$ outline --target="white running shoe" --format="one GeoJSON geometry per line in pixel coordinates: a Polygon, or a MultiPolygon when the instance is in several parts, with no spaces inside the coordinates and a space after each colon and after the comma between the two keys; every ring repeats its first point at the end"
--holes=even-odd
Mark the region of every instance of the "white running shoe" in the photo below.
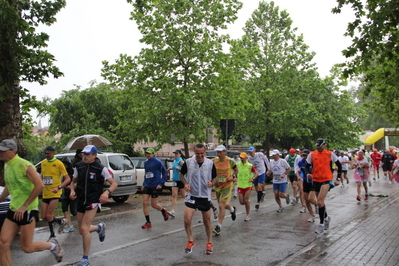
{"type": "Polygon", "coordinates": [[[325,230],[324,224],[319,224],[316,230],[315,229],[315,233],[319,234],[323,234],[325,230]]]}
{"type": "Polygon", "coordinates": [[[302,206],[300,212],[301,213],[306,213],[306,207],[304,206],[302,206]]]}
{"type": "Polygon", "coordinates": [[[324,220],[324,226],[325,230],[328,230],[329,229],[329,225],[331,221],[331,220],[330,216],[327,216],[324,220]]]}
{"type": "Polygon", "coordinates": [[[314,216],[311,216],[308,220],[309,223],[311,223],[315,222],[315,218],[317,218],[313,215],[314,216]]]}

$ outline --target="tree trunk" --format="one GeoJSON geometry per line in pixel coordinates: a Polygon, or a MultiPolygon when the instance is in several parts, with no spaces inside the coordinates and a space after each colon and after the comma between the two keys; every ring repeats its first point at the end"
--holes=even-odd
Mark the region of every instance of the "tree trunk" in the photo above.
{"type": "Polygon", "coordinates": [[[184,156],[187,158],[189,158],[190,154],[189,153],[189,149],[188,144],[185,140],[181,141],[183,142],[184,148],[184,156]]]}
{"type": "MultiPolygon", "coordinates": [[[[18,146],[18,154],[22,157],[26,157],[26,149],[22,142],[22,116],[20,110],[19,86],[15,85],[11,88],[1,88],[3,98],[4,100],[0,102],[0,140],[7,139],[14,139],[18,146]]],[[[4,165],[2,161],[0,164],[0,185],[4,185],[4,165]]]]}

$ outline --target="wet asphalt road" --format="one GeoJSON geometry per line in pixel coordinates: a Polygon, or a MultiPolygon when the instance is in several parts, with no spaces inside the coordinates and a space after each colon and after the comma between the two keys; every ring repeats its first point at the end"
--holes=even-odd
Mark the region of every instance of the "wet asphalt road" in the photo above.
{"type": "MultiPolygon", "coordinates": [[[[108,203],[107,206],[111,207],[112,213],[102,216],[96,216],[95,223],[105,221],[107,225],[107,235],[104,242],[99,242],[97,234],[92,233],[91,260],[91,265],[253,265],[301,265],[301,262],[294,263],[292,258],[301,254],[303,260],[311,259],[325,248],[338,241],[342,235],[361,225],[365,219],[376,214],[379,209],[392,202],[399,204],[397,200],[399,189],[398,185],[389,185],[388,181],[381,179],[373,183],[369,192],[376,196],[371,196],[368,201],[356,201],[356,186],[350,173],[350,183],[343,188],[337,187],[331,190],[326,201],[327,210],[332,219],[328,233],[318,237],[314,232],[319,220],[314,223],[308,223],[309,213],[299,213],[300,205],[286,205],[283,200],[284,211],[279,214],[270,187],[267,191],[266,197],[259,210],[255,211],[254,206],[256,194],[253,190],[251,197],[252,204],[251,213],[252,221],[244,222],[245,215],[243,206],[239,205],[237,198],[232,200],[232,204],[238,207],[238,213],[236,221],[232,221],[229,213],[225,219],[220,236],[213,238],[214,255],[205,255],[205,248],[206,239],[203,224],[199,223],[201,213],[195,213],[193,221],[193,233],[198,245],[191,254],[185,254],[184,250],[187,239],[183,224],[183,201],[179,201],[176,218],[164,222],[160,212],[151,210],[151,220],[154,228],[144,230],[140,227],[145,221],[141,208],[140,194],[123,204],[108,203]],[[389,195],[389,197],[377,197],[377,195],[389,195]]],[[[24,254],[19,247],[19,240],[17,237],[12,244],[13,265],[55,265],[55,260],[51,253],[46,251],[32,254],[24,254]]],[[[82,252],[81,236],[77,232],[61,234],[57,237],[65,250],[65,259],[57,265],[74,265],[80,260],[82,252]]],[[[49,234],[48,227],[37,228],[35,240],[47,241],[49,234]]],[[[169,207],[171,203],[169,194],[161,197],[162,206],[169,207]]],[[[290,186],[287,191],[292,194],[290,186]]],[[[215,226],[216,221],[212,220],[215,226]]]]}

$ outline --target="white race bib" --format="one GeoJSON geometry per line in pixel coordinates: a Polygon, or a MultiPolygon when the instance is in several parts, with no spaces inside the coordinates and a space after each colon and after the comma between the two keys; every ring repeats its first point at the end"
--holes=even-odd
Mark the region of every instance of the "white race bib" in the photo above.
{"type": "Polygon", "coordinates": [[[52,177],[50,176],[46,176],[48,177],[43,177],[43,184],[46,185],[52,185],[53,183],[52,177]]]}

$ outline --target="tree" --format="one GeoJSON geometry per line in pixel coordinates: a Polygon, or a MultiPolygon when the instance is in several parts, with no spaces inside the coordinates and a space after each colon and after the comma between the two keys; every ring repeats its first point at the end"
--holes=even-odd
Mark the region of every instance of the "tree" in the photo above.
{"type": "Polygon", "coordinates": [[[246,23],[244,29],[245,33],[242,38],[231,42],[231,52],[239,69],[243,72],[243,76],[246,82],[245,88],[247,97],[252,103],[251,108],[242,116],[246,119],[242,121],[239,132],[251,136],[253,140],[262,141],[266,147],[272,146],[271,139],[279,140],[283,135],[288,137],[297,138],[311,134],[311,130],[321,118],[316,109],[308,99],[310,94],[316,93],[317,88],[314,84],[318,79],[318,75],[312,61],[314,53],[308,52],[308,47],[304,42],[302,37],[295,34],[296,29],[291,29],[292,21],[286,11],[281,11],[271,2],[261,1],[257,10],[254,11],[251,17],[246,23]]]}
{"type": "Polygon", "coordinates": [[[115,87],[122,88],[122,100],[126,103],[127,109],[121,110],[118,129],[124,128],[128,138],[134,141],[155,141],[159,144],[168,143],[173,143],[177,140],[182,140],[188,157],[188,143],[196,141],[204,141],[208,128],[218,128],[220,118],[233,118],[239,106],[243,105],[239,96],[242,89],[237,87],[237,79],[232,68],[229,64],[230,58],[222,50],[222,45],[229,38],[217,32],[236,19],[236,13],[242,4],[236,0],[163,0],[137,4],[133,4],[134,10],[132,17],[136,22],[140,31],[143,35],[141,42],[146,44],[148,48],[142,50],[139,56],[133,58],[123,54],[114,65],[104,62],[103,74],[115,87]]]}
{"type": "Polygon", "coordinates": [[[375,103],[372,107],[376,113],[384,117],[389,121],[399,125],[399,118],[397,115],[399,111],[399,75],[397,71],[399,67],[399,1],[397,0],[388,1],[384,0],[337,0],[338,6],[333,9],[333,13],[340,13],[343,6],[350,5],[354,11],[355,16],[355,20],[348,25],[345,35],[353,38],[352,43],[348,48],[343,51],[344,56],[353,59],[344,65],[345,69],[344,73],[346,77],[353,76],[360,76],[365,86],[364,96],[371,95],[375,97],[375,103]]]}
{"type": "MultiPolygon", "coordinates": [[[[50,25],[56,21],[54,16],[59,10],[65,6],[65,0],[52,1],[6,0],[0,0],[0,139],[9,138],[14,138],[18,144],[20,154],[25,155],[26,151],[22,143],[22,118],[20,106],[21,102],[27,103],[35,101],[35,98],[30,96],[26,90],[19,85],[21,81],[45,83],[45,79],[51,74],[56,78],[63,74],[53,65],[54,57],[42,48],[46,47],[49,36],[44,33],[36,33],[35,28],[40,24],[50,25]]],[[[1,162],[0,167],[0,180],[2,180],[3,165],[1,162]]]]}
{"type": "Polygon", "coordinates": [[[108,84],[103,83],[97,84],[93,81],[88,89],[84,89],[78,88],[67,91],[63,91],[62,95],[58,98],[52,101],[50,105],[50,125],[49,132],[53,135],[61,132],[62,136],[56,146],[57,150],[61,150],[70,140],[81,135],[90,134],[98,134],[104,136],[114,144],[110,148],[116,151],[125,153],[130,155],[134,155],[131,141],[122,137],[119,130],[116,129],[118,124],[115,119],[119,113],[119,109],[126,109],[118,99],[120,91],[114,89],[108,84]]]}

